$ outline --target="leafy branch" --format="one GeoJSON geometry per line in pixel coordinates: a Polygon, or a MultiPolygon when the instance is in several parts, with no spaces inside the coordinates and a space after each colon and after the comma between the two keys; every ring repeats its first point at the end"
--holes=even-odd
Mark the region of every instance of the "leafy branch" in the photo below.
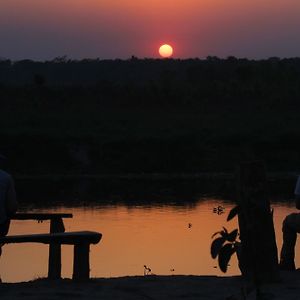
{"type": "MultiPolygon", "coordinates": [[[[222,272],[226,273],[229,262],[233,254],[237,252],[241,242],[237,240],[238,236],[238,229],[234,229],[234,230],[230,232],[223,226],[223,230],[217,232],[212,235],[212,238],[219,236],[212,242],[210,251],[213,259],[216,259],[218,256],[218,263],[220,268],[222,272]]],[[[235,217],[238,213],[240,207],[236,206],[228,213],[227,221],[229,221],[235,217]]]]}

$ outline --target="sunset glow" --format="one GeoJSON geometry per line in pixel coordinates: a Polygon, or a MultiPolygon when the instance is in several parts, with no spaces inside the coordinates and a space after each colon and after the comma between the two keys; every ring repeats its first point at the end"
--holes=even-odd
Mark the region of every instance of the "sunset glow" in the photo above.
{"type": "Polygon", "coordinates": [[[130,300],[151,299],[253,299],[262,282],[264,292],[282,300],[300,299],[300,242],[294,243],[300,227],[300,164],[299,160],[300,62],[300,0],[5,0],[0,1],[0,120],[1,124],[0,165],[0,300],[43,299],[63,300],[118,299],[130,300]]]}
{"type": "Polygon", "coordinates": [[[160,56],[164,58],[168,58],[172,56],[173,52],[173,48],[169,45],[167,44],[163,44],[165,45],[160,46],[159,51],[160,56]]]}
{"type": "Polygon", "coordinates": [[[300,53],[299,16],[300,2],[295,0],[284,0],[267,1],[209,0],[197,1],[167,0],[163,1],[153,0],[138,1],[134,0],[111,1],[81,0],[67,0],[63,1],[55,0],[11,0],[1,2],[0,17],[0,37],[1,41],[0,56],[15,59],[49,59],[59,56],[66,55],[72,58],[129,58],[133,55],[141,58],[146,57],[157,57],[157,43],[164,43],[168,41],[180,46],[176,51],[176,57],[181,58],[214,56],[225,57],[232,55],[239,57],[259,58],[271,56],[287,57],[296,56],[300,53]]]}

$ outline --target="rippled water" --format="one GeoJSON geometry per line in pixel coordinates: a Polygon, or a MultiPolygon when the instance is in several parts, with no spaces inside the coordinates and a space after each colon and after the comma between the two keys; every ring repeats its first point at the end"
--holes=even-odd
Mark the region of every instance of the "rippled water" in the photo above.
{"type": "MultiPolygon", "coordinates": [[[[64,212],[73,214],[73,218],[64,220],[66,231],[89,230],[101,232],[104,236],[99,244],[91,246],[90,259],[92,277],[110,277],[130,275],[144,275],[144,264],[152,269],[152,273],[160,275],[180,274],[207,275],[223,275],[217,267],[217,262],[210,257],[210,247],[212,234],[224,226],[230,230],[236,228],[236,219],[226,223],[227,214],[234,205],[216,198],[207,198],[190,205],[141,205],[127,206],[123,205],[82,207],[64,207],[35,210],[29,212],[64,212]],[[226,213],[218,214],[213,212],[213,208],[221,205],[226,213]]],[[[48,255],[48,245],[27,243],[29,244],[12,244],[3,246],[3,254],[0,260],[0,272],[3,282],[15,282],[32,280],[47,275],[48,255]]],[[[12,221],[10,234],[40,233],[49,231],[49,222],[38,223],[34,221],[12,221]]],[[[280,249],[282,241],[281,232],[281,223],[286,215],[295,211],[293,203],[281,202],[271,204],[275,208],[274,219],[278,249],[280,249]]],[[[62,267],[63,277],[72,277],[73,246],[63,246],[62,267]]],[[[229,269],[226,275],[239,274],[235,257],[230,263],[229,269]]],[[[300,260],[296,258],[297,264],[300,265],[300,260]]]]}

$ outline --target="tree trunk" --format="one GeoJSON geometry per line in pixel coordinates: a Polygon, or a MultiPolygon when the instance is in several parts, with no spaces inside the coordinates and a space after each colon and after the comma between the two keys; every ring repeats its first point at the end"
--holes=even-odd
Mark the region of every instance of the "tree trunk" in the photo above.
{"type": "Polygon", "coordinates": [[[270,208],[270,203],[267,194],[267,186],[265,168],[263,162],[259,161],[242,163],[239,167],[238,172],[238,204],[240,208],[238,217],[239,221],[241,245],[242,244],[240,265],[242,273],[246,279],[259,283],[263,283],[277,281],[279,278],[278,259],[277,250],[273,220],[273,213],[270,208]]]}

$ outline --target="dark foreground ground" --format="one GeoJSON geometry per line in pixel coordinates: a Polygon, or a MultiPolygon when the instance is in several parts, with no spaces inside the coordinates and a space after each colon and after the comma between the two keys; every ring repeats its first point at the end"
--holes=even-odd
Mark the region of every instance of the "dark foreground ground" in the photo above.
{"type": "MultiPolygon", "coordinates": [[[[56,281],[38,280],[30,282],[11,284],[0,284],[0,291],[1,299],[23,299],[52,299],[56,300],[65,299],[100,299],[105,300],[116,299],[129,300],[156,299],[199,299],[222,300],[255,299],[255,295],[253,290],[246,298],[242,297],[241,292],[243,285],[240,276],[232,277],[200,276],[140,276],[136,277],[125,277],[105,279],[101,278],[92,280],[86,283],[76,283],[69,280],[56,281]]],[[[294,272],[285,272],[281,273],[282,279],[280,283],[270,284],[263,287],[264,300],[274,299],[291,300],[300,299],[300,271],[294,272]]]]}

